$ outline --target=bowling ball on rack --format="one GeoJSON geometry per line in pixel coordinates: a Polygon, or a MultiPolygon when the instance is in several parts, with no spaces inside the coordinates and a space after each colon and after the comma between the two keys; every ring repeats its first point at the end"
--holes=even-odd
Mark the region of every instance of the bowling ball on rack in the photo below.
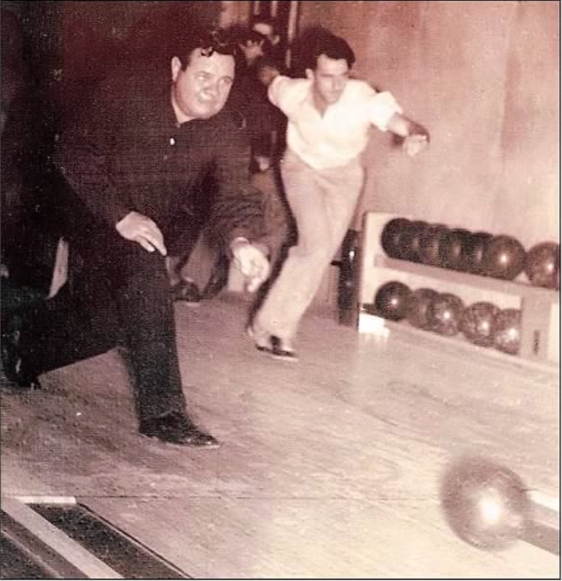
{"type": "Polygon", "coordinates": [[[523,536],[532,520],[532,502],[527,492],[527,488],[519,476],[508,468],[480,458],[465,458],[456,462],[449,467],[442,478],[440,492],[441,505],[448,523],[457,536],[466,542],[480,549],[492,551],[507,549],[523,536]]]}
{"type": "Polygon", "coordinates": [[[410,224],[410,220],[403,218],[394,218],[387,223],[384,227],[381,236],[381,246],[389,258],[401,258],[401,238],[410,224]]]}
{"type": "Polygon", "coordinates": [[[559,288],[560,262],[560,245],[550,242],[544,242],[534,246],[527,252],[524,269],[527,277],[532,285],[552,289],[559,288]]]}
{"type": "Polygon", "coordinates": [[[450,231],[447,226],[440,224],[429,224],[420,235],[419,246],[419,254],[420,260],[424,265],[439,267],[441,266],[441,246],[446,235],[450,231]]]}
{"type": "Polygon", "coordinates": [[[420,241],[424,231],[430,225],[426,222],[417,220],[415,221],[411,221],[409,225],[405,226],[400,237],[399,243],[400,253],[400,259],[418,263],[421,261],[420,254],[420,241]]]}
{"type": "Polygon", "coordinates": [[[484,273],[483,264],[483,258],[486,247],[489,241],[493,238],[492,234],[485,232],[478,232],[474,233],[471,233],[466,242],[464,254],[463,267],[464,271],[472,274],[481,275],[484,273]]]}
{"type": "Polygon", "coordinates": [[[473,344],[485,347],[489,347],[493,345],[494,334],[494,320],[500,309],[491,303],[483,301],[477,302],[471,305],[464,310],[461,318],[460,329],[464,336],[473,344]]]}
{"type": "Polygon", "coordinates": [[[391,281],[382,285],[376,293],[374,302],[375,306],[375,314],[388,320],[399,321],[406,317],[411,291],[408,286],[398,281],[391,281]]]}
{"type": "Polygon", "coordinates": [[[526,256],[525,249],[519,241],[511,236],[500,235],[494,237],[487,243],[482,260],[483,268],[483,274],[495,278],[508,280],[512,280],[518,276],[524,269],[526,256]]]}
{"type": "Polygon", "coordinates": [[[417,328],[428,330],[430,327],[428,316],[428,310],[433,301],[438,297],[439,293],[433,289],[427,288],[421,288],[412,292],[408,306],[406,318],[411,325],[417,328]]]}
{"type": "Polygon", "coordinates": [[[441,267],[454,270],[463,270],[465,262],[465,257],[468,241],[471,234],[467,229],[457,228],[449,231],[444,237],[440,246],[441,267]]]}
{"type": "Polygon", "coordinates": [[[436,333],[446,336],[453,336],[459,333],[461,317],[464,309],[464,302],[457,296],[450,293],[440,293],[428,306],[427,314],[429,329],[436,333]]]}
{"type": "Polygon", "coordinates": [[[521,311],[518,309],[510,309],[502,309],[494,318],[493,327],[493,344],[496,349],[509,354],[517,354],[520,348],[521,334],[521,311]]]}

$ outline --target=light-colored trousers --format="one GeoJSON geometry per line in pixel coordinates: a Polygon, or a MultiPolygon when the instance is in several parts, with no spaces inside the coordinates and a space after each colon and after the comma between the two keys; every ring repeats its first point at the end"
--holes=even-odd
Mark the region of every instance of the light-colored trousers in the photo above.
{"type": "Polygon", "coordinates": [[[287,200],[294,216],[298,233],[298,243],[290,249],[279,275],[254,319],[253,328],[260,335],[267,334],[276,336],[289,346],[296,335],[300,320],[310,305],[321,283],[324,274],[342,243],[354,213],[364,180],[364,171],[358,158],[341,167],[318,170],[307,165],[288,149],[282,162],[281,169],[287,200]]]}

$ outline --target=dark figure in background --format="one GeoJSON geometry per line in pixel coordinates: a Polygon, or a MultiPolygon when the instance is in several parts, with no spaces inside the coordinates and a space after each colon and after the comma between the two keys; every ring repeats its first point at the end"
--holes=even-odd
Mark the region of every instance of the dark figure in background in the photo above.
{"type": "Polygon", "coordinates": [[[275,60],[269,52],[270,44],[266,37],[257,31],[244,28],[237,31],[238,44],[244,57],[240,64],[240,71],[231,95],[230,100],[234,107],[242,113],[245,118],[250,135],[252,147],[252,153],[251,172],[255,173],[269,169],[280,151],[280,142],[283,138],[286,125],[286,116],[269,101],[267,90],[272,75],[285,74],[285,68],[275,60]]]}
{"type": "Polygon", "coordinates": [[[2,245],[2,263],[5,275],[10,274],[12,285],[18,278],[18,284],[37,287],[45,286],[43,260],[47,258],[41,248],[46,242],[39,229],[35,228],[36,202],[34,198],[49,151],[49,143],[52,139],[48,124],[49,119],[47,101],[40,92],[28,68],[24,45],[24,36],[19,16],[8,9],[2,8],[2,24],[1,109],[2,132],[1,147],[2,245]],[[36,107],[38,102],[42,104],[41,108],[36,107]],[[27,238],[28,244],[22,244],[27,238]]]}
{"type": "MultiPolygon", "coordinates": [[[[66,126],[54,159],[69,186],[61,190],[58,208],[72,252],[78,252],[85,266],[78,275],[89,280],[83,298],[99,305],[112,299],[124,332],[124,339],[136,386],[140,433],[179,445],[215,446],[216,440],[195,426],[186,413],[176,345],[174,314],[165,262],[169,232],[176,217],[199,191],[202,181],[211,174],[217,185],[211,205],[208,228],[248,279],[250,290],[255,290],[268,276],[267,248],[257,242],[264,233],[261,193],[248,184],[249,146],[241,117],[224,107],[234,80],[236,47],[221,30],[186,31],[184,45],[178,48],[166,70],[153,69],[143,62],[106,78],[92,97],[66,126]]],[[[31,316],[19,344],[20,367],[27,367],[27,374],[43,372],[31,366],[40,358],[31,316]]],[[[47,314],[41,313],[42,327],[59,328],[68,309],[60,300],[47,314]]]]}
{"type": "Polygon", "coordinates": [[[251,143],[251,154],[250,172],[252,176],[252,183],[266,195],[266,221],[269,235],[268,241],[271,252],[270,258],[272,265],[276,264],[282,256],[283,250],[292,233],[292,219],[283,191],[279,168],[280,157],[285,148],[285,138],[287,118],[283,112],[272,104],[268,97],[268,86],[272,77],[287,71],[270,55],[271,45],[268,39],[259,32],[253,30],[243,29],[239,34],[238,41],[245,58],[241,66],[242,73],[237,79],[230,98],[233,107],[240,111],[246,120],[251,143]]]}
{"type": "Polygon", "coordinates": [[[24,141],[29,130],[29,116],[26,97],[28,80],[26,78],[23,61],[22,32],[17,17],[9,11],[3,9],[1,17],[2,40],[1,93],[1,162],[2,240],[2,266],[6,275],[11,253],[17,244],[18,232],[22,226],[23,216],[22,184],[23,178],[23,157],[25,149],[24,141]]]}
{"type": "MultiPolygon", "coordinates": [[[[53,274],[59,238],[56,225],[47,221],[42,200],[49,196],[49,183],[48,160],[54,142],[53,109],[31,73],[20,14],[2,6],[1,27],[2,56],[1,77],[1,206],[2,210],[1,233],[1,272],[2,390],[19,390],[19,384],[5,368],[3,363],[14,356],[9,337],[17,337],[20,331],[20,312],[36,305],[42,305],[54,291],[53,274]]],[[[37,386],[36,381],[30,381],[29,386],[37,386]]]]}
{"type": "Polygon", "coordinates": [[[253,18],[252,26],[252,30],[260,33],[266,38],[266,42],[263,48],[264,53],[279,70],[283,70],[286,66],[286,49],[279,33],[277,21],[272,18],[264,16],[257,16],[253,18]]]}

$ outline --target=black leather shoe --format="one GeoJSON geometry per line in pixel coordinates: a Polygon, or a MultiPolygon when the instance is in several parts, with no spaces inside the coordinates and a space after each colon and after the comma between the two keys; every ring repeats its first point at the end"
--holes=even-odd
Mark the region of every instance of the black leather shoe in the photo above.
{"type": "Polygon", "coordinates": [[[139,428],[140,433],[151,438],[156,438],[164,442],[185,446],[215,448],[220,445],[214,437],[198,429],[187,416],[178,412],[172,412],[164,416],[142,421],[139,428]]]}

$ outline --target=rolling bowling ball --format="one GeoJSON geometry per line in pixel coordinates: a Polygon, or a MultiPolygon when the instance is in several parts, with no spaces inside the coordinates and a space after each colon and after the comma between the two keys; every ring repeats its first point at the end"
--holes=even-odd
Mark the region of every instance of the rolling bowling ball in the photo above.
{"type": "Polygon", "coordinates": [[[474,344],[485,347],[489,347],[493,345],[494,320],[500,309],[491,303],[487,302],[477,302],[466,308],[461,316],[460,329],[463,334],[468,340],[474,344]]]}
{"type": "Polygon", "coordinates": [[[446,471],[441,483],[440,498],[447,522],[455,533],[464,541],[480,549],[496,551],[508,548],[524,535],[531,520],[532,503],[526,491],[526,487],[518,475],[509,469],[486,460],[475,458],[467,458],[456,462],[446,471]]]}
{"type": "Polygon", "coordinates": [[[421,221],[412,221],[409,225],[405,226],[399,240],[399,257],[400,259],[418,263],[421,261],[420,256],[420,243],[422,234],[429,225],[427,222],[421,221]]]}
{"type": "Polygon", "coordinates": [[[465,258],[468,241],[471,234],[467,229],[451,229],[444,237],[440,246],[441,267],[454,270],[463,270],[465,262],[465,258]]]}
{"type": "Polygon", "coordinates": [[[381,244],[386,254],[391,258],[400,258],[401,254],[401,250],[400,241],[405,231],[410,224],[410,220],[403,218],[394,218],[387,223],[383,229],[381,236],[381,244]]]}
{"type": "Polygon", "coordinates": [[[544,242],[533,246],[526,255],[524,270],[530,282],[535,286],[553,289],[559,288],[560,260],[560,245],[549,242],[544,242]]]}
{"type": "Polygon", "coordinates": [[[430,330],[445,336],[452,336],[457,334],[460,329],[460,322],[464,307],[463,301],[455,295],[448,293],[440,293],[428,306],[428,322],[430,330]]]}
{"type": "Polygon", "coordinates": [[[440,295],[437,291],[427,288],[421,288],[412,292],[408,306],[406,318],[411,325],[418,328],[427,330],[430,329],[430,325],[428,317],[428,310],[431,303],[440,295]]]}
{"type": "Polygon", "coordinates": [[[378,290],[375,296],[375,313],[379,316],[389,320],[400,321],[406,317],[411,291],[407,285],[397,281],[391,281],[382,285],[378,290]]]}
{"type": "Polygon", "coordinates": [[[521,335],[521,311],[517,309],[504,309],[499,312],[494,319],[493,328],[493,346],[499,350],[509,354],[516,354],[519,352],[521,335]]]}
{"type": "Polygon", "coordinates": [[[483,259],[485,250],[488,243],[493,237],[492,234],[485,232],[478,232],[474,233],[471,233],[466,242],[463,264],[463,270],[468,273],[480,275],[484,274],[483,259]]]}
{"type": "Polygon", "coordinates": [[[441,267],[441,245],[445,237],[449,230],[446,226],[439,224],[431,224],[421,233],[419,244],[419,255],[421,263],[431,266],[441,267]]]}
{"type": "Polygon", "coordinates": [[[483,257],[483,273],[488,276],[500,279],[512,280],[518,276],[524,269],[526,255],[525,250],[521,243],[513,237],[501,235],[492,237],[486,246],[483,257]]]}

